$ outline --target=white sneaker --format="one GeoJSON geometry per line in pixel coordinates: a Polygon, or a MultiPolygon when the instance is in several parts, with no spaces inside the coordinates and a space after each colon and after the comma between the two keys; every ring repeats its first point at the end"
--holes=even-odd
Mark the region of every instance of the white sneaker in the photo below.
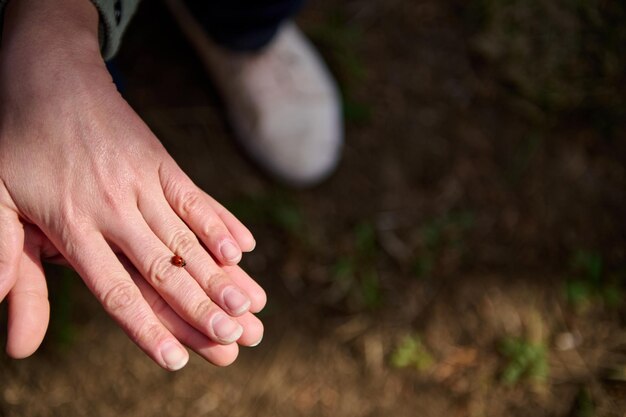
{"type": "Polygon", "coordinates": [[[246,151],[264,168],[279,179],[292,185],[301,186],[313,185],[323,180],[335,169],[340,156],[343,140],[343,130],[339,95],[335,83],[320,57],[296,26],[290,22],[282,26],[269,45],[257,52],[251,53],[234,52],[220,47],[210,40],[202,28],[188,11],[182,0],[165,0],[182,29],[192,43],[212,76],[225,102],[232,125],[239,140],[246,151]]]}

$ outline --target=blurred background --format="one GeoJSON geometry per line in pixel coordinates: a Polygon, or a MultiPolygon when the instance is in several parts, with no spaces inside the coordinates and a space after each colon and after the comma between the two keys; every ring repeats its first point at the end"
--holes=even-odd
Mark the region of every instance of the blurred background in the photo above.
{"type": "MultiPolygon", "coordinates": [[[[326,58],[343,91],[347,142],[341,167],[329,181],[312,190],[292,191],[265,179],[237,150],[212,83],[161,2],[143,2],[115,62],[127,98],[198,185],[235,212],[255,233],[258,249],[243,258],[245,267],[268,291],[269,305],[261,314],[267,333],[260,347],[242,350],[238,361],[228,368],[215,368],[194,355],[186,369],[172,374],[158,368],[113,324],[73,271],[49,268],[53,320],[43,347],[31,358],[17,362],[0,355],[0,416],[424,416],[625,416],[626,404],[626,164],[626,3],[606,0],[311,0],[297,20],[326,58]]],[[[6,340],[6,308],[0,306],[0,343],[6,340]]]]}

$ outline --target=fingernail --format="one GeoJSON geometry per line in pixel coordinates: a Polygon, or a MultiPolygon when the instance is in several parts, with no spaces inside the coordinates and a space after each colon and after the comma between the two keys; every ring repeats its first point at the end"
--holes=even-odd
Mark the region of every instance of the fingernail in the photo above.
{"type": "Polygon", "coordinates": [[[250,347],[255,347],[257,346],[262,342],[263,338],[262,336],[257,342],[249,346],[250,347]]]}
{"type": "Polygon", "coordinates": [[[234,287],[227,287],[224,291],[223,296],[225,304],[230,311],[234,314],[239,315],[247,311],[251,303],[249,299],[240,291],[234,287]]]}
{"type": "Polygon", "coordinates": [[[223,243],[220,247],[220,252],[223,258],[224,258],[230,262],[238,262],[241,257],[241,252],[232,242],[228,241],[223,243]]]}
{"type": "Polygon", "coordinates": [[[227,343],[232,343],[239,339],[243,332],[243,328],[239,324],[232,320],[223,313],[219,313],[215,315],[212,321],[212,326],[215,334],[222,342],[227,343]]]}
{"type": "Polygon", "coordinates": [[[189,359],[188,353],[184,349],[174,342],[166,342],[161,348],[161,354],[164,361],[168,369],[172,371],[176,371],[184,367],[187,363],[189,359]]]}

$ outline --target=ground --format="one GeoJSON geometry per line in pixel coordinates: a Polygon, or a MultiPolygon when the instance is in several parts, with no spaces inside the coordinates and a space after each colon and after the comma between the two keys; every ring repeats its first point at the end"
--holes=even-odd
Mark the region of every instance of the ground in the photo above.
{"type": "Polygon", "coordinates": [[[53,323],[41,351],[21,362],[0,355],[0,416],[383,416],[626,416],[626,306],[623,300],[626,271],[626,141],[626,64],[618,49],[626,40],[625,7],[608,2],[476,1],[312,1],[298,20],[325,56],[340,83],[345,100],[346,148],[339,171],[325,183],[311,190],[289,191],[263,176],[237,150],[209,78],[160,2],[143,3],[116,61],[124,94],[194,181],[237,213],[253,230],[259,246],[242,263],[269,292],[269,305],[261,314],[267,333],[260,347],[243,349],[237,362],[228,368],[215,368],[194,355],[186,369],[172,374],[160,369],[139,351],[105,314],[72,272],[50,268],[53,323]]]}

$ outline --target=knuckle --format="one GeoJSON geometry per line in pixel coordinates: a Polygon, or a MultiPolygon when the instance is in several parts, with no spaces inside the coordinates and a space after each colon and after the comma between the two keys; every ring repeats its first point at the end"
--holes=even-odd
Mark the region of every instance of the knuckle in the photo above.
{"type": "Polygon", "coordinates": [[[64,249],[68,257],[75,258],[80,252],[80,246],[76,239],[77,233],[72,225],[64,222],[62,222],[57,229],[59,238],[61,245],[64,249]]]}
{"type": "Polygon", "coordinates": [[[147,269],[147,277],[149,281],[154,284],[161,285],[165,282],[166,278],[171,275],[172,267],[170,259],[163,257],[155,257],[153,260],[149,261],[149,265],[147,269]]]}
{"type": "Polygon", "coordinates": [[[182,193],[181,209],[182,213],[187,216],[202,211],[202,196],[198,190],[192,190],[182,193]]]}
{"type": "Polygon", "coordinates": [[[124,207],[123,202],[124,200],[120,194],[119,190],[108,188],[110,187],[105,187],[100,190],[101,196],[100,194],[101,204],[110,212],[116,214],[120,214],[124,212],[124,207]]]}
{"type": "Polygon", "coordinates": [[[194,309],[194,317],[198,318],[199,317],[206,317],[209,313],[214,307],[215,305],[213,301],[212,301],[208,298],[205,299],[198,303],[194,309]]]}
{"type": "Polygon", "coordinates": [[[48,298],[47,293],[39,290],[31,289],[25,289],[23,290],[17,290],[19,291],[13,290],[11,296],[14,297],[25,297],[38,302],[48,302],[48,298]]]}
{"type": "Polygon", "coordinates": [[[149,304],[152,310],[157,316],[161,316],[162,315],[168,310],[169,306],[165,300],[163,298],[159,297],[155,297],[149,304]]]}
{"type": "Polygon", "coordinates": [[[153,321],[148,320],[148,322],[138,326],[133,336],[136,340],[149,341],[151,344],[160,339],[163,333],[163,329],[162,325],[153,321]]]}
{"type": "Polygon", "coordinates": [[[61,209],[57,218],[53,225],[53,230],[55,230],[59,240],[67,253],[71,257],[76,256],[82,249],[81,241],[88,235],[91,229],[89,220],[81,211],[66,207],[61,209]]]}
{"type": "Polygon", "coordinates": [[[133,306],[140,295],[138,290],[132,283],[126,282],[121,282],[116,284],[107,290],[102,299],[103,304],[106,310],[112,313],[114,313],[126,310],[133,306]]]}
{"type": "Polygon", "coordinates": [[[181,254],[185,254],[190,253],[193,248],[198,245],[198,241],[195,235],[191,231],[187,230],[178,229],[173,233],[169,247],[173,250],[174,253],[181,254]]]}
{"type": "Polygon", "coordinates": [[[203,224],[201,229],[199,233],[201,237],[205,240],[220,240],[225,236],[226,232],[225,228],[212,219],[210,219],[203,224]]]}
{"type": "Polygon", "coordinates": [[[220,271],[211,271],[206,274],[204,279],[202,283],[203,289],[208,290],[217,286],[226,281],[226,277],[224,273],[220,271]]]}

